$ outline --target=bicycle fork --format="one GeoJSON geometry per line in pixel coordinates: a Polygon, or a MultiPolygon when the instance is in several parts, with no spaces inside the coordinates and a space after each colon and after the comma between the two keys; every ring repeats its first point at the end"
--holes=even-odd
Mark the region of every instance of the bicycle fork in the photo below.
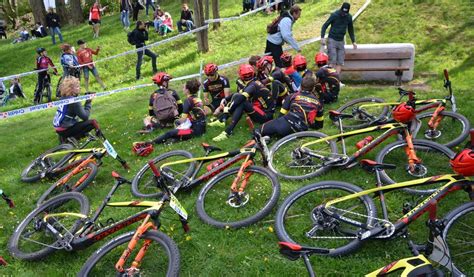
{"type": "Polygon", "coordinates": [[[415,165],[420,163],[422,162],[420,158],[418,158],[414,149],[412,135],[407,132],[409,131],[406,131],[405,138],[407,145],[405,148],[405,152],[408,158],[408,168],[411,173],[413,173],[415,170],[415,165]]]}
{"type": "Polygon", "coordinates": [[[247,156],[245,160],[241,166],[236,177],[233,182],[231,186],[231,191],[227,203],[233,207],[239,207],[247,203],[249,199],[249,197],[244,191],[248,183],[249,179],[253,172],[244,172],[249,166],[253,165],[253,161],[249,159],[251,156],[247,156]]]}

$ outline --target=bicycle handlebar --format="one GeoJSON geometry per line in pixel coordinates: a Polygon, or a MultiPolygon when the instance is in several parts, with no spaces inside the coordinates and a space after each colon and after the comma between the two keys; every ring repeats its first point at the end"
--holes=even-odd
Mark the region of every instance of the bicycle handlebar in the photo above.
{"type": "Polygon", "coordinates": [[[10,208],[14,208],[15,206],[14,202],[6,195],[4,194],[2,190],[0,190],[0,193],[2,197],[6,202],[10,208]]]}
{"type": "Polygon", "coordinates": [[[446,81],[449,81],[449,74],[447,70],[448,69],[444,69],[444,74],[446,81]]]}

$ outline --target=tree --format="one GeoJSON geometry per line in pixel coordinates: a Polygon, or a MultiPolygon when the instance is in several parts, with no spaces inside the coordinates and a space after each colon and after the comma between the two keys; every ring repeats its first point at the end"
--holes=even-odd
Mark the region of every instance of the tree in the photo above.
{"type": "MultiPolygon", "coordinates": [[[[201,27],[205,25],[204,18],[204,13],[203,4],[202,0],[194,0],[195,19],[196,27],[201,27]]],[[[198,52],[199,51],[205,53],[209,51],[208,38],[208,29],[205,29],[197,33],[198,52]]]]}
{"type": "MultiPolygon", "coordinates": [[[[212,8],[213,18],[215,19],[220,18],[219,7],[219,0],[212,0],[212,8]]],[[[214,23],[213,24],[213,29],[215,30],[219,28],[220,26],[220,22],[216,22],[214,23]]]]}
{"type": "Polygon", "coordinates": [[[12,28],[15,29],[18,27],[18,8],[17,1],[15,0],[3,0],[2,6],[1,8],[4,15],[8,22],[12,24],[12,28]]]}
{"type": "Polygon", "coordinates": [[[68,12],[66,7],[65,0],[55,0],[56,8],[56,13],[58,14],[60,21],[61,25],[64,25],[69,23],[69,19],[68,12]]]}
{"type": "Polygon", "coordinates": [[[71,23],[74,25],[78,25],[84,22],[83,12],[82,9],[81,4],[81,0],[69,0],[70,6],[70,13],[71,23]]]}
{"type": "Polygon", "coordinates": [[[45,27],[46,25],[46,12],[43,0],[29,0],[29,2],[33,15],[35,22],[41,22],[45,27]]]}

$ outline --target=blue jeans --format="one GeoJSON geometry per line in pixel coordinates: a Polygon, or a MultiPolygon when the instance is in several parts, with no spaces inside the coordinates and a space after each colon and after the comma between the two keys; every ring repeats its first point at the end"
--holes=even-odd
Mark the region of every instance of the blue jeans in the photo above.
{"type": "Polygon", "coordinates": [[[50,34],[52,38],[52,43],[54,44],[56,43],[55,38],[55,34],[57,34],[61,43],[63,43],[63,38],[59,27],[51,27],[50,30],[50,34]]]}
{"type": "Polygon", "coordinates": [[[154,27],[155,31],[156,31],[158,32],[160,28],[161,23],[162,25],[162,20],[156,19],[154,21],[154,27]]]}
{"type": "Polygon", "coordinates": [[[156,73],[157,71],[157,64],[156,66],[157,55],[150,50],[148,49],[138,51],[137,54],[136,74],[136,79],[139,79],[140,77],[141,66],[144,54],[148,56],[152,59],[152,63],[153,73],[156,73]]]}
{"type": "Polygon", "coordinates": [[[186,20],[185,23],[182,23],[181,20],[177,22],[177,27],[179,32],[183,32],[182,27],[185,26],[186,26],[186,32],[192,30],[194,26],[194,25],[193,21],[189,20],[186,20]]]}
{"type": "Polygon", "coordinates": [[[129,15],[129,11],[121,11],[121,13],[120,18],[123,26],[128,28],[130,26],[129,15]]]}
{"type": "Polygon", "coordinates": [[[148,15],[149,6],[150,6],[154,9],[152,10],[155,11],[155,7],[152,0],[146,0],[146,15],[148,15]]]}

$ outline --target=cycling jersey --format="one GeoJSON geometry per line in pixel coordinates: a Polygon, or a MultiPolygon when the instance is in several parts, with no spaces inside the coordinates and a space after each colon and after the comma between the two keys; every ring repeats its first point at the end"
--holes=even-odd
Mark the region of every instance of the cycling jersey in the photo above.
{"type": "Polygon", "coordinates": [[[283,84],[287,87],[288,91],[285,91],[278,96],[284,96],[289,91],[290,93],[294,93],[292,82],[291,78],[286,74],[278,67],[273,67],[271,74],[270,72],[271,79],[268,75],[261,72],[258,73],[257,78],[259,80],[265,85],[267,85],[273,81],[273,80],[277,80],[283,84]]]}
{"type": "Polygon", "coordinates": [[[306,91],[302,91],[294,94],[286,98],[281,109],[281,113],[284,114],[287,119],[296,123],[303,122],[307,127],[314,128],[318,128],[322,127],[323,117],[323,109],[321,104],[317,97],[311,93],[306,91]]]}
{"type": "Polygon", "coordinates": [[[54,68],[54,64],[50,58],[46,56],[38,56],[36,60],[36,69],[39,70],[44,69],[48,69],[50,66],[53,67],[54,72],[57,72],[56,68],[54,68]]]}
{"type": "MultiPolygon", "coordinates": [[[[53,120],[53,125],[56,131],[62,131],[68,129],[74,125],[78,122],[76,118],[78,117],[84,121],[88,121],[91,109],[91,101],[87,100],[83,107],[80,102],[64,105],[60,105],[57,110],[57,111],[53,120]]],[[[73,98],[73,96],[62,98],[63,99],[73,98]]]]}
{"type": "Polygon", "coordinates": [[[210,94],[213,101],[216,97],[217,98],[221,99],[225,97],[224,90],[226,88],[230,88],[230,84],[228,79],[224,76],[218,75],[217,79],[216,80],[212,80],[206,79],[203,83],[203,91],[210,94]]]}
{"type": "Polygon", "coordinates": [[[205,112],[203,108],[203,104],[201,99],[196,96],[192,95],[185,99],[185,100],[183,104],[183,114],[185,114],[193,124],[199,122],[205,122],[206,118],[205,112]]]}
{"type": "Polygon", "coordinates": [[[253,80],[246,84],[246,85],[241,94],[246,97],[253,105],[253,106],[258,108],[262,110],[266,113],[270,113],[273,114],[275,109],[275,102],[269,89],[264,86],[260,81],[255,81],[253,80]]]}
{"type": "Polygon", "coordinates": [[[333,102],[337,100],[340,88],[340,82],[339,75],[335,69],[331,67],[327,66],[322,66],[316,73],[318,80],[318,84],[316,87],[316,91],[318,92],[320,100],[324,103],[329,103],[333,102]]]}

